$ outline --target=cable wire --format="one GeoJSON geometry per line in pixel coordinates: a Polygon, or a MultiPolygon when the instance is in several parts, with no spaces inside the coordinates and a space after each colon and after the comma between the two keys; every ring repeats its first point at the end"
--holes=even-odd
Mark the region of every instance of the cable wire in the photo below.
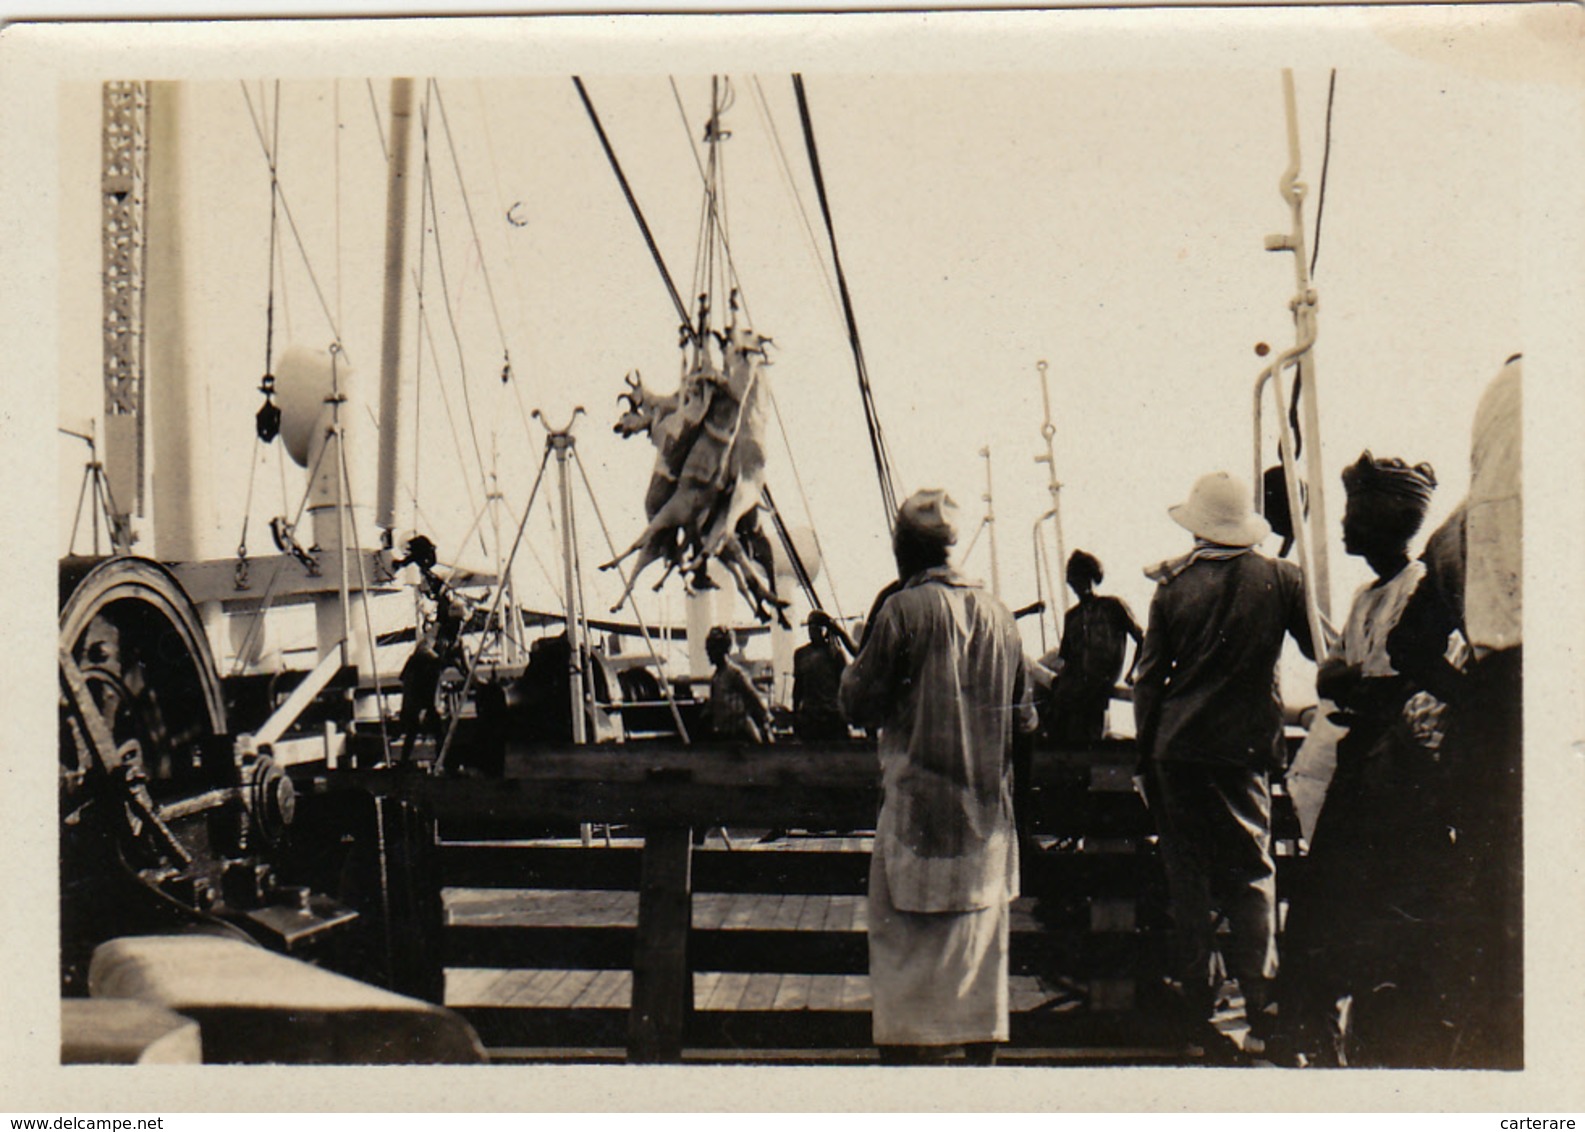
{"type": "Polygon", "coordinates": [[[778,170],[795,203],[809,248],[817,265],[819,277],[831,305],[830,309],[840,327],[842,320],[841,305],[826,258],[822,252],[809,214],[792,172],[791,165],[758,75],[753,77],[756,106],[773,141],[773,150],[778,160],[778,170]]]}
{"type": "Polygon", "coordinates": [[[371,79],[365,79],[371,108],[384,161],[389,165],[390,155],[385,136],[384,127],[381,119],[377,100],[371,79]]]}
{"type": "Polygon", "coordinates": [[[1310,276],[1314,275],[1320,245],[1321,225],[1325,199],[1332,137],[1332,123],[1337,71],[1334,67],[1330,73],[1327,108],[1325,122],[1325,135],[1322,167],[1318,192],[1315,231],[1312,243],[1311,261],[1309,266],[1310,276]]]}
{"type": "Polygon", "coordinates": [[[594,128],[604,151],[648,247],[681,320],[690,337],[697,343],[701,334],[693,327],[689,311],[678,292],[657,245],[602,125],[592,102],[580,77],[573,75],[572,80],[594,128]]]}
{"type": "Polygon", "coordinates": [[[894,527],[897,497],[890,455],[875,407],[851,298],[841,260],[802,76],[795,73],[792,77],[813,177],[826,226],[852,352],[854,356],[866,422],[881,490],[885,521],[889,535],[894,527]]]}
{"type": "Polygon", "coordinates": [[[435,103],[440,112],[440,121],[444,132],[475,249],[479,257],[480,269],[503,351],[509,353],[506,333],[496,297],[467,188],[438,80],[429,80],[434,93],[435,103]]]}
{"type": "Polygon", "coordinates": [[[440,280],[443,302],[459,366],[459,383],[461,387],[471,443],[475,457],[480,483],[487,486],[488,475],[482,454],[476,419],[472,405],[465,351],[452,300],[439,229],[439,209],[435,198],[429,146],[429,115],[426,98],[426,106],[422,115],[424,180],[423,186],[430,199],[430,221],[435,231],[435,260],[437,274],[440,280]]]}
{"type": "MultiPolygon", "coordinates": [[[[341,337],[337,323],[323,292],[297,226],[283,187],[277,186],[281,209],[286,218],[301,258],[334,340],[340,343],[341,337]]],[[[256,135],[272,174],[276,173],[276,160],[267,141],[251,96],[244,81],[241,86],[256,135]]]]}

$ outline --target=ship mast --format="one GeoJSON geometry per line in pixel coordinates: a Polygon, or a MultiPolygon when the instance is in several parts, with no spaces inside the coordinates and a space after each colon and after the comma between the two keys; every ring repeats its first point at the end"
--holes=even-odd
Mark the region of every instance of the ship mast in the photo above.
{"type": "MultiPolygon", "coordinates": [[[[1056,432],[1052,417],[1047,362],[1041,359],[1036,366],[1041,382],[1044,415],[1041,433],[1047,451],[1035,457],[1036,463],[1045,463],[1048,473],[1048,491],[1052,506],[1036,523],[1037,532],[1040,525],[1049,522],[1052,528],[1056,556],[1055,565],[1058,576],[1065,576],[1066,558],[1060,507],[1062,485],[1055,471],[1054,437],[1056,432]]],[[[1063,628],[1063,616],[1067,607],[1066,591],[1060,581],[1052,578],[1051,562],[1047,562],[1046,570],[1055,644],[1060,644],[1063,628]]]]}

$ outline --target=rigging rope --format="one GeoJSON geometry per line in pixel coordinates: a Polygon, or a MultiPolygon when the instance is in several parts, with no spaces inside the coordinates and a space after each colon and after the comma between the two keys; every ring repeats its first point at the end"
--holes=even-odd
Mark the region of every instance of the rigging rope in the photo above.
{"type": "MultiPolygon", "coordinates": [[[[577,449],[573,447],[571,453],[572,462],[577,468],[604,538],[613,556],[618,552],[577,449]]],[[[618,572],[628,590],[628,599],[651,659],[664,674],[664,669],[637,600],[629,584],[628,571],[626,565],[618,567],[618,572]]],[[[675,700],[675,695],[669,679],[661,679],[661,689],[683,742],[689,744],[691,740],[675,700]]],[[[585,641],[587,641],[587,616],[585,611],[585,641]]],[[[581,584],[581,570],[579,574],[581,584]]]]}
{"type": "MultiPolygon", "coordinates": [[[[1332,117],[1337,73],[1334,67],[1330,73],[1324,139],[1323,160],[1317,196],[1317,206],[1314,235],[1312,240],[1309,273],[1312,283],[1318,256],[1332,137],[1332,117]]],[[[1290,394],[1289,419],[1294,438],[1294,459],[1303,454],[1304,438],[1300,423],[1300,410],[1305,370],[1301,367],[1296,369],[1294,384],[1290,394]]]]}
{"type": "MultiPolygon", "coordinates": [[[[383,757],[388,764],[391,760],[391,742],[387,729],[384,693],[381,682],[377,660],[377,638],[374,631],[371,608],[371,599],[363,555],[358,552],[356,534],[353,528],[354,506],[351,477],[346,455],[345,434],[338,429],[336,441],[343,491],[343,530],[352,536],[351,540],[343,536],[341,549],[344,570],[345,557],[349,553],[347,543],[352,542],[351,553],[357,565],[360,597],[368,641],[370,670],[377,704],[383,757]]],[[[350,610],[343,610],[343,629],[347,640],[351,640],[350,610]]]]}
{"type": "Polygon", "coordinates": [[[825,553],[805,487],[790,441],[772,384],[768,381],[764,386],[769,395],[774,417],[786,451],[796,487],[815,542],[816,551],[826,565],[826,581],[831,591],[833,606],[837,611],[839,619],[845,620],[829,559],[825,553]]]}
{"type": "Polygon", "coordinates": [[[389,151],[386,141],[383,124],[380,117],[377,99],[372,83],[372,79],[365,79],[371,108],[384,160],[388,166],[390,159],[389,151]]]}
{"type": "Polygon", "coordinates": [[[691,316],[666,267],[658,247],[600,121],[599,117],[580,77],[574,75],[572,79],[632,213],[639,227],[681,320],[682,327],[697,344],[701,333],[693,327],[691,316]]]}
{"type": "Polygon", "coordinates": [[[761,493],[763,501],[770,511],[774,527],[794,569],[795,577],[813,609],[823,610],[823,606],[813,585],[812,579],[791,537],[790,533],[776,504],[768,486],[762,485],[761,493]]]}
{"type": "Polygon", "coordinates": [[[1314,275],[1318,256],[1332,137],[1332,118],[1337,72],[1334,67],[1330,73],[1322,167],[1318,192],[1315,231],[1309,268],[1310,274],[1314,275]]]}
{"type": "Polygon", "coordinates": [[[825,256],[822,252],[804,201],[793,176],[791,166],[761,83],[757,75],[753,77],[756,105],[773,141],[773,150],[778,160],[778,169],[793,199],[802,223],[808,246],[817,265],[820,279],[831,305],[831,310],[839,325],[842,319],[841,306],[825,256]]]}
{"type": "Polygon", "coordinates": [[[336,78],[333,82],[333,131],[334,175],[335,186],[334,197],[335,225],[335,267],[336,313],[338,322],[344,321],[343,294],[342,204],[341,143],[341,127],[340,80],[336,78]]]}
{"type": "Polygon", "coordinates": [[[429,145],[429,110],[426,96],[426,105],[421,116],[423,139],[423,189],[430,201],[429,216],[435,239],[435,263],[441,286],[443,301],[459,365],[459,376],[472,446],[476,461],[480,484],[488,484],[488,474],[483,460],[476,419],[472,408],[464,346],[454,311],[439,230],[439,209],[435,197],[429,145]]]}
{"type": "Polygon", "coordinates": [[[474,246],[479,258],[480,269],[503,351],[509,360],[507,337],[496,297],[471,203],[438,80],[431,78],[430,82],[439,111],[441,120],[474,246]]]}
{"type": "MultiPolygon", "coordinates": [[[[232,675],[240,675],[245,667],[247,654],[256,642],[264,624],[265,616],[272,607],[276,585],[288,560],[283,556],[276,563],[259,609],[255,613],[242,642],[236,650],[236,661],[232,675]]],[[[305,488],[290,526],[294,529],[301,520],[320,469],[327,446],[322,445],[309,472],[305,488]]]]}
{"type": "Polygon", "coordinates": [[[280,109],[280,82],[275,82],[275,116],[272,128],[272,144],[266,151],[270,177],[269,259],[267,293],[265,360],[264,374],[273,373],[273,341],[275,298],[275,258],[277,253],[279,225],[278,210],[280,195],[278,168],[280,109]]]}
{"type": "MultiPolygon", "coordinates": [[[[479,119],[482,125],[498,210],[501,215],[511,215],[502,190],[500,169],[487,105],[481,80],[474,81],[475,96],[479,104],[479,119]]],[[[509,238],[503,245],[507,266],[507,276],[512,288],[517,311],[524,312],[527,308],[519,278],[520,271],[513,249],[513,241],[509,238]]],[[[521,383],[516,380],[516,371],[511,368],[509,359],[502,380],[509,378],[526,438],[532,441],[533,431],[523,398],[521,383]]]]}
{"type": "MultiPolygon", "coordinates": [[[[764,387],[769,395],[773,411],[803,507],[818,551],[824,560],[825,555],[803,480],[796,459],[771,383],[766,382],[764,387]]],[[[706,192],[707,207],[713,213],[716,207],[716,194],[712,190],[712,180],[699,153],[675,79],[669,78],[670,84],[692,155],[706,192]]],[[[742,302],[744,312],[752,327],[753,317],[735,265],[725,225],[721,223],[718,228],[729,267],[732,285],[742,302]]],[[[814,593],[814,588],[790,540],[784,536],[785,545],[802,585],[815,608],[823,608],[814,593]]],[[[793,185],[794,197],[804,218],[805,226],[821,270],[821,277],[835,306],[836,298],[819,253],[807,215],[793,185]]],[[[829,568],[826,577],[832,592],[833,604],[841,617],[841,603],[829,568]]],[[[790,167],[785,154],[779,150],[779,136],[777,142],[781,170],[791,186],[790,167]]],[[[767,503],[771,506],[774,519],[779,526],[783,519],[767,495],[767,503]]],[[[769,121],[770,133],[775,134],[774,121],[769,121]]],[[[761,115],[768,115],[768,108],[761,105],[761,115]]],[[[720,210],[725,211],[724,193],[720,210]]],[[[722,176],[717,170],[716,180],[722,176]]],[[[759,96],[763,103],[762,88],[759,96]]]]}
{"type": "MultiPolygon", "coordinates": [[[[474,686],[491,630],[499,618],[501,605],[506,593],[506,586],[497,586],[483,629],[479,646],[472,657],[467,659],[467,671],[458,701],[465,700],[474,686]]],[[[531,489],[523,518],[518,527],[511,551],[506,560],[506,571],[510,573],[523,537],[533,505],[538,495],[551,454],[547,444],[531,489]]],[[[461,716],[461,712],[453,712],[448,728],[432,766],[432,773],[440,773],[451,748],[461,716]]],[[[459,637],[459,645],[466,659],[466,650],[459,637]]]]}
{"type": "MultiPolygon", "coordinates": [[[[275,294],[275,265],[278,243],[279,222],[278,215],[279,187],[278,164],[280,110],[280,82],[275,83],[274,121],[272,127],[272,145],[266,149],[270,178],[270,208],[264,377],[261,382],[261,391],[265,392],[267,400],[273,389],[273,345],[275,294]]],[[[260,445],[266,443],[262,436],[256,435],[254,457],[250,464],[243,519],[237,549],[237,580],[239,586],[244,584],[247,576],[247,542],[260,445]]]]}
{"type": "MultiPolygon", "coordinates": [[[[470,511],[477,506],[472,489],[473,485],[471,475],[467,474],[465,453],[462,448],[454,414],[441,370],[440,361],[431,326],[426,316],[427,307],[420,294],[419,301],[420,322],[425,332],[437,378],[437,382],[459,464],[465,473],[461,479],[467,493],[470,511]]],[[[481,553],[488,554],[481,535],[481,553]]]]}
{"type": "MultiPolygon", "coordinates": [[[[333,340],[339,343],[341,338],[337,322],[331,311],[302,239],[283,187],[277,186],[281,212],[285,215],[301,258],[332,334],[333,340]]],[[[276,158],[264,136],[263,130],[245,81],[242,81],[241,87],[257,138],[273,176],[276,175],[276,158]]]]}
{"type": "Polygon", "coordinates": [[[812,173],[827,231],[850,343],[855,361],[866,423],[880,485],[888,533],[892,533],[897,507],[897,495],[890,457],[875,406],[849,290],[841,261],[802,75],[795,73],[792,77],[812,173]]]}

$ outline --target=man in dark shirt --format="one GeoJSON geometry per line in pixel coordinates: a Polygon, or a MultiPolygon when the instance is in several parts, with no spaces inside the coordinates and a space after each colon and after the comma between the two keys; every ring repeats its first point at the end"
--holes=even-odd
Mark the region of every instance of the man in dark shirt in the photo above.
{"type": "Polygon", "coordinates": [[[1065,615],[1063,636],[1058,652],[1060,664],[1053,694],[1051,733],[1058,745],[1079,746],[1103,739],[1106,730],[1107,712],[1117,681],[1123,674],[1128,638],[1134,639],[1136,667],[1143,634],[1127,604],[1117,597],[1097,595],[1094,588],[1105,578],[1101,564],[1093,555],[1076,549],[1067,561],[1066,580],[1079,600],[1065,615]]]}
{"type": "Polygon", "coordinates": [[[718,626],[711,629],[706,640],[706,652],[715,668],[708,707],[712,735],[719,739],[732,739],[760,743],[771,741],[769,711],[742,662],[732,655],[734,640],[731,630],[718,626]]]}
{"type": "Polygon", "coordinates": [[[1275,868],[1271,853],[1269,774],[1284,767],[1282,709],[1275,673],[1285,635],[1292,635],[1306,654],[1313,657],[1301,571],[1293,564],[1268,558],[1252,549],[1270,533],[1268,522],[1252,512],[1248,488],[1223,472],[1200,478],[1186,503],[1169,509],[1170,517],[1197,537],[1192,552],[1147,571],[1158,582],[1137,674],[1134,698],[1138,747],[1147,765],[1147,794],[1158,826],[1176,934],[1175,973],[1194,1022],[1209,1021],[1216,995],[1209,964],[1217,915],[1226,916],[1230,930],[1226,967],[1239,982],[1254,1037],[1264,1039],[1270,1031],[1269,982],[1275,975],[1275,868]]]}
{"type": "Polygon", "coordinates": [[[810,614],[807,624],[809,643],[796,650],[793,659],[794,676],[793,691],[793,729],[798,738],[807,741],[849,738],[848,727],[842,715],[839,700],[841,678],[847,663],[828,616],[817,610],[810,614]]]}

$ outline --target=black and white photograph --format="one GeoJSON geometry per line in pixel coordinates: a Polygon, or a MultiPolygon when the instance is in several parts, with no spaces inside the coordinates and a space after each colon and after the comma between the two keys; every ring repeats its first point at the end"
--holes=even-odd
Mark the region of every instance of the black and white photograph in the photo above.
{"type": "Polygon", "coordinates": [[[657,1106],[634,1065],[707,1107],[1187,1108],[1578,1109],[1580,872],[1582,511],[1585,18],[1574,4],[1488,5],[13,23],[3,31],[5,273],[8,691],[17,719],[5,756],[7,1060],[30,1105],[158,1098],[160,1075],[226,1073],[227,1111],[314,1107],[341,1080],[340,1107],[469,1108],[440,1081],[482,1081],[479,1107],[657,1106]],[[298,1096],[287,1085],[304,1066],[336,1069],[298,1096]]]}

